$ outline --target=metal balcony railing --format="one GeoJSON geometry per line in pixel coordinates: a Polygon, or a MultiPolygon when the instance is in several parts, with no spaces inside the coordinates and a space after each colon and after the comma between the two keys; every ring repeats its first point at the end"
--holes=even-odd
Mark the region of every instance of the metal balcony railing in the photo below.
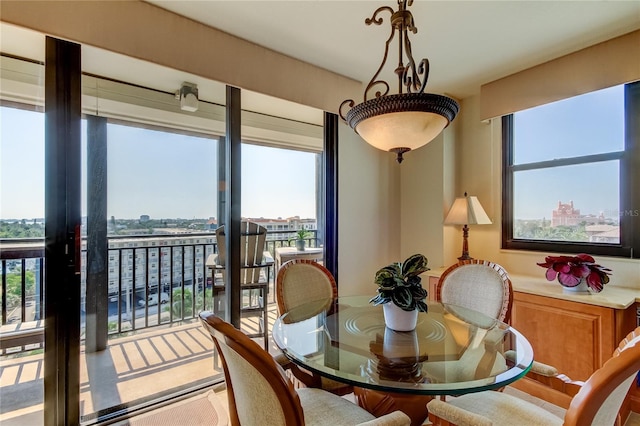
{"type": "MultiPolygon", "coordinates": [[[[108,300],[103,301],[108,305],[108,334],[113,335],[179,322],[195,318],[200,310],[210,309],[213,303],[212,282],[205,266],[207,255],[218,252],[214,233],[195,233],[178,235],[110,236],[108,240],[109,247],[108,300]]],[[[44,295],[44,244],[42,239],[6,239],[0,241],[1,283],[1,305],[0,354],[14,354],[41,348],[43,343],[44,295]]],[[[275,231],[267,233],[267,250],[275,257],[275,248],[294,245],[290,238],[296,231],[275,231]]],[[[84,329],[84,301],[86,273],[85,268],[86,250],[83,240],[81,278],[82,288],[81,325],[84,329]]],[[[308,247],[316,247],[318,243],[317,231],[311,231],[313,236],[307,240],[308,247]]],[[[277,270],[269,278],[272,287],[277,270]]]]}

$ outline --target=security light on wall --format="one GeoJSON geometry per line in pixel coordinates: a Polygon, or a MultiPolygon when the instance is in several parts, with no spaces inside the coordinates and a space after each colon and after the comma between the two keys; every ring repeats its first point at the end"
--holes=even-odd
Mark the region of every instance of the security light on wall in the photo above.
{"type": "Polygon", "coordinates": [[[468,236],[469,230],[468,225],[473,225],[492,224],[492,222],[484,210],[476,196],[467,196],[466,191],[463,197],[456,198],[444,221],[444,225],[463,225],[463,242],[462,255],[457,259],[462,260],[474,259],[469,255],[468,244],[468,236]]]}
{"type": "Polygon", "coordinates": [[[176,92],[176,99],[180,99],[180,106],[181,110],[185,111],[194,112],[198,110],[199,103],[198,94],[198,90],[197,85],[192,83],[184,82],[181,87],[179,91],[176,92]]]}

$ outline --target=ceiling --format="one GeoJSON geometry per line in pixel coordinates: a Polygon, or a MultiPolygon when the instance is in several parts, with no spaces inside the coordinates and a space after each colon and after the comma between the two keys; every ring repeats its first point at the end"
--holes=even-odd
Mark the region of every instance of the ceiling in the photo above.
{"type": "MultiPolygon", "coordinates": [[[[563,55],[640,28],[640,1],[418,1],[409,7],[419,32],[410,36],[415,61],[429,58],[431,67],[427,91],[446,94],[461,98],[477,93],[480,85],[563,55]]],[[[333,0],[233,1],[147,0],[148,2],[263,46],[338,73],[367,83],[382,60],[384,43],[389,34],[389,13],[380,14],[384,19],[382,26],[365,26],[364,21],[380,6],[398,7],[394,1],[337,1],[333,0]]],[[[398,57],[394,42],[388,58],[394,68],[398,57]]],[[[391,83],[397,81],[393,74],[382,75],[391,83]]]]}
{"type": "MultiPolygon", "coordinates": [[[[640,1],[572,1],[481,1],[441,1],[417,0],[410,7],[418,32],[410,36],[414,59],[428,58],[431,64],[427,92],[446,94],[459,99],[479,93],[480,85],[594,44],[640,28],[640,1]]],[[[367,84],[382,61],[384,44],[390,32],[388,12],[380,15],[384,20],[382,26],[367,26],[363,23],[380,6],[392,6],[397,9],[395,1],[293,0],[272,1],[220,0],[145,0],[150,3],[271,49],[360,81],[367,84]]],[[[83,46],[83,70],[96,74],[173,93],[183,80],[198,84],[202,100],[224,103],[224,84],[89,46],[83,46]]],[[[322,125],[322,111],[243,90],[242,108],[322,125]]],[[[0,22],[0,52],[44,61],[43,35],[0,22]]],[[[391,72],[398,59],[396,46],[393,42],[389,55],[389,70],[385,69],[381,76],[395,88],[396,76],[391,72]]],[[[592,64],[603,68],[607,64],[592,64]]]]}

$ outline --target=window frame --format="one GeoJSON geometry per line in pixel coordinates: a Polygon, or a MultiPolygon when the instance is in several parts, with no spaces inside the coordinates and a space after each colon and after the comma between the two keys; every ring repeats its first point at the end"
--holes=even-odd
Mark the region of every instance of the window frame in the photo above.
{"type": "Polygon", "coordinates": [[[583,253],[631,258],[640,258],[640,117],[640,81],[624,84],[625,130],[624,151],[566,158],[514,165],[514,126],[513,113],[502,117],[502,237],[501,248],[506,249],[556,252],[563,253],[583,253]],[[521,239],[513,238],[514,172],[578,164],[586,164],[619,159],[620,223],[620,244],[521,239]]]}

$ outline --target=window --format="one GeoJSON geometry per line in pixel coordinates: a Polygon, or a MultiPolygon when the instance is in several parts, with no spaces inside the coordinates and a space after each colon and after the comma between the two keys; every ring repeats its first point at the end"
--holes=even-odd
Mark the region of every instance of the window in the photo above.
{"type": "Polygon", "coordinates": [[[503,231],[502,248],[623,256],[640,258],[640,197],[638,189],[640,185],[640,81],[597,91],[519,112],[503,117],[503,231]]]}

